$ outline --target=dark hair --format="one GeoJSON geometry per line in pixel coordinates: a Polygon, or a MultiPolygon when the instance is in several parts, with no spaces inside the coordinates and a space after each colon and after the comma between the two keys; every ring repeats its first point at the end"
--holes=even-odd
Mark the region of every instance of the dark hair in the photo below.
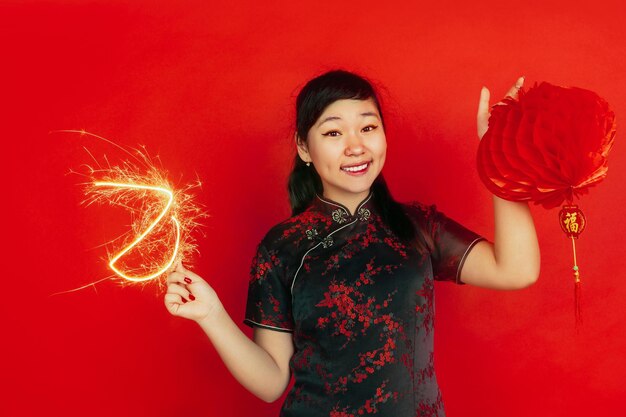
{"type": "MultiPolygon", "coordinates": [[[[342,70],[333,70],[310,80],[302,89],[296,98],[296,132],[300,140],[306,141],[310,129],[329,105],[338,100],[346,99],[373,100],[381,116],[381,120],[384,126],[383,115],[379,99],[371,83],[361,76],[342,70]]],[[[373,200],[380,213],[383,221],[402,241],[416,245],[421,252],[427,249],[422,239],[416,239],[416,227],[409,218],[400,204],[393,199],[384,179],[381,173],[372,184],[373,200]]],[[[312,202],[317,194],[323,195],[323,186],[320,178],[315,169],[308,167],[296,152],[293,168],[289,177],[288,186],[292,215],[296,215],[304,211],[312,202]]]]}

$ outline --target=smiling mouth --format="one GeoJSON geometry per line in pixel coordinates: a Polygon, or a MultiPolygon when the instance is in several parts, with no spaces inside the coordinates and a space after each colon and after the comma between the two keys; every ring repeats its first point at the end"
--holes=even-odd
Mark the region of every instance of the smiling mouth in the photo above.
{"type": "Polygon", "coordinates": [[[364,172],[368,167],[371,163],[371,160],[370,162],[366,162],[359,165],[355,165],[351,166],[341,167],[341,170],[346,172],[353,173],[357,173],[364,172]]]}

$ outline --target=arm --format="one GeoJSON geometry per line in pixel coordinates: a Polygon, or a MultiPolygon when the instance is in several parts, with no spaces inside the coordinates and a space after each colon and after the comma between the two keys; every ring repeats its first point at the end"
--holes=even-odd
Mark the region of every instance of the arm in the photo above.
{"type": "Polygon", "coordinates": [[[274,402],[284,393],[290,379],[289,361],[294,351],[291,333],[287,333],[258,328],[254,329],[254,341],[250,340],[233,321],[209,284],[200,277],[179,264],[174,272],[169,275],[167,280],[168,288],[165,298],[166,307],[173,315],[191,319],[197,322],[209,338],[226,366],[234,377],[247,389],[256,396],[267,402],[274,402]]]}
{"type": "Polygon", "coordinates": [[[461,282],[482,287],[503,290],[524,288],[534,283],[538,279],[540,264],[540,253],[533,220],[527,203],[512,202],[493,196],[495,224],[495,233],[494,244],[484,241],[478,242],[468,255],[461,271],[461,282]]]}
{"type": "Polygon", "coordinates": [[[289,361],[293,353],[292,334],[259,328],[254,328],[254,342],[247,337],[233,321],[225,310],[222,311],[212,319],[199,322],[200,326],[208,336],[223,361],[233,376],[247,389],[256,396],[267,402],[274,402],[283,394],[290,380],[289,361]]]}
{"type": "MultiPolygon", "coordinates": [[[[528,286],[536,281],[539,273],[540,259],[539,249],[533,220],[527,203],[512,202],[493,196],[495,224],[495,240],[493,244],[485,241],[479,242],[469,253],[461,271],[461,281],[470,284],[482,287],[498,289],[516,289],[528,286]]],[[[482,87],[477,116],[478,137],[482,138],[488,128],[489,110],[489,89],[482,87]]],[[[524,78],[520,77],[506,95],[516,99],[519,89],[523,86],[524,78]]]]}

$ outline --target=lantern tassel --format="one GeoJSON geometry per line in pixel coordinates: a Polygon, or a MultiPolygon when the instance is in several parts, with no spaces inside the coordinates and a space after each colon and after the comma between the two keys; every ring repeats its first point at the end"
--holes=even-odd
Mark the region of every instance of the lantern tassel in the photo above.
{"type": "Polygon", "coordinates": [[[581,303],[582,291],[580,277],[579,268],[577,264],[575,238],[573,235],[571,238],[572,242],[574,262],[573,271],[575,286],[574,290],[575,294],[575,319],[577,327],[583,324],[581,303]]]}

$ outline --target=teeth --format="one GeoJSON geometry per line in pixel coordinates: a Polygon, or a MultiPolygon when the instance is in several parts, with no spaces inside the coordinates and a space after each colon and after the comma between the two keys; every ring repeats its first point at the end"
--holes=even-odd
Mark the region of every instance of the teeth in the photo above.
{"type": "Polygon", "coordinates": [[[361,165],[353,167],[346,167],[340,168],[345,171],[355,172],[363,170],[367,167],[368,163],[366,163],[361,165]]]}

